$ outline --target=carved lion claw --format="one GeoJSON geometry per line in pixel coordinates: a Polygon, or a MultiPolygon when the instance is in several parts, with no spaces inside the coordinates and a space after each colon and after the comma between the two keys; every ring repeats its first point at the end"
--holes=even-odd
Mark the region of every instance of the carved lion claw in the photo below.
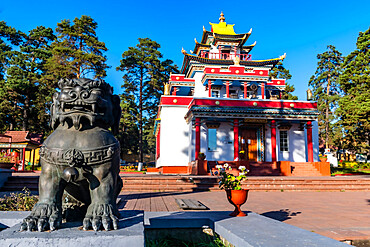
{"type": "Polygon", "coordinates": [[[61,207],[54,204],[41,203],[37,203],[33,209],[31,215],[25,218],[21,224],[20,231],[37,231],[41,232],[49,229],[53,231],[60,227],[62,220],[61,207]]]}
{"type": "Polygon", "coordinates": [[[96,231],[100,230],[102,226],[104,230],[108,231],[112,229],[117,230],[118,228],[118,218],[114,212],[113,207],[111,204],[91,204],[88,209],[87,213],[83,221],[83,230],[88,230],[91,228],[95,231],[96,231]]]}

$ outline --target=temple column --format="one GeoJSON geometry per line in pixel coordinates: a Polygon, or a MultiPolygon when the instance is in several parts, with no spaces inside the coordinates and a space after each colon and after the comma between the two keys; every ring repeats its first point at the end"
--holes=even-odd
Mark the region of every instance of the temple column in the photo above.
{"type": "Polygon", "coordinates": [[[196,118],[195,121],[195,160],[198,160],[200,151],[200,118],[196,118]]]}
{"type": "Polygon", "coordinates": [[[212,81],[210,80],[208,80],[208,97],[212,97],[212,93],[211,89],[212,81]]]}
{"type": "Polygon", "coordinates": [[[261,82],[261,93],[262,99],[265,99],[265,82],[261,82]]]}
{"type": "Polygon", "coordinates": [[[312,125],[311,121],[308,121],[306,124],[307,140],[307,152],[308,156],[307,158],[308,162],[313,162],[313,151],[312,134],[312,125]]]}
{"type": "Polygon", "coordinates": [[[26,150],[24,147],[22,150],[22,171],[25,171],[25,154],[26,150]]]}
{"type": "Polygon", "coordinates": [[[226,81],[224,84],[226,85],[226,97],[229,98],[230,96],[229,89],[230,85],[230,81],[226,81]]]}
{"type": "Polygon", "coordinates": [[[243,83],[244,89],[243,87],[244,91],[244,99],[248,98],[247,97],[247,82],[245,82],[243,83]]]}
{"type": "Polygon", "coordinates": [[[276,122],[277,121],[273,120],[271,122],[271,145],[272,149],[271,154],[272,158],[272,162],[276,162],[277,161],[276,154],[276,122]]]}
{"type": "Polygon", "coordinates": [[[177,91],[177,87],[174,87],[173,90],[172,95],[176,96],[177,91]]]}
{"type": "Polygon", "coordinates": [[[234,160],[238,159],[239,157],[239,121],[238,119],[234,119],[234,160]]]}

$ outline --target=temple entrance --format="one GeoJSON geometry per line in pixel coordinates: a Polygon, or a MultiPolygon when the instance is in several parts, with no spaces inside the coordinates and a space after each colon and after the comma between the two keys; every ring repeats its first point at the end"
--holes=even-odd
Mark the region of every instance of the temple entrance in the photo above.
{"type": "Polygon", "coordinates": [[[253,161],[257,161],[258,159],[257,137],[257,129],[246,128],[242,128],[241,131],[241,135],[240,144],[241,150],[245,151],[245,155],[244,159],[246,160],[253,161]]]}

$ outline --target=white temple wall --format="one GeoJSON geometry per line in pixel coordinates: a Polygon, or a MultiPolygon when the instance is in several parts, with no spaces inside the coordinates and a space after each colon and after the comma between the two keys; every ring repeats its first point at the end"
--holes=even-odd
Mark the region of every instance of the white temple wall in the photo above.
{"type": "Polygon", "coordinates": [[[160,150],[160,158],[157,160],[156,167],[163,166],[188,166],[188,157],[189,139],[188,132],[189,130],[188,125],[184,119],[184,117],[187,111],[187,106],[162,106],[161,113],[160,150]]]}
{"type": "Polygon", "coordinates": [[[318,162],[319,160],[319,139],[318,126],[318,122],[316,121],[312,121],[312,127],[313,145],[313,156],[314,162],[318,162]]]}
{"type": "Polygon", "coordinates": [[[201,81],[203,76],[203,72],[195,72],[195,74],[193,78],[195,79],[194,93],[194,97],[208,97],[208,91],[206,91],[204,86],[203,85],[201,81]]]}
{"type": "Polygon", "coordinates": [[[290,151],[280,151],[280,129],[277,128],[277,145],[278,161],[304,162],[306,161],[306,142],[305,131],[300,131],[299,128],[300,124],[292,124],[291,128],[288,131],[288,144],[289,148],[287,149],[290,151]]]}
{"type": "Polygon", "coordinates": [[[206,159],[208,160],[227,161],[233,161],[234,159],[234,145],[233,130],[231,124],[231,123],[222,122],[220,125],[217,129],[216,135],[217,137],[217,149],[214,151],[209,151],[208,149],[208,145],[207,132],[208,130],[206,126],[204,126],[204,130],[202,127],[202,131],[204,131],[205,137],[205,139],[202,138],[201,150],[204,150],[206,155],[206,159]]]}
{"type": "Polygon", "coordinates": [[[272,162],[272,156],[271,135],[271,129],[268,123],[267,125],[266,123],[265,128],[265,161],[268,162],[272,162]]]}

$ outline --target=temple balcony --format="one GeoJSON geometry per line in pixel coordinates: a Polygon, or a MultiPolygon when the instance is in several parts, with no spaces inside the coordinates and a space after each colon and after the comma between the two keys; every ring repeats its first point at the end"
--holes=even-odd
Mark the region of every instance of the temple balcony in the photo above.
{"type": "Polygon", "coordinates": [[[242,61],[249,61],[252,59],[252,55],[250,54],[227,53],[219,52],[201,51],[200,53],[200,57],[205,58],[213,59],[232,60],[236,57],[237,57],[242,61]]]}

